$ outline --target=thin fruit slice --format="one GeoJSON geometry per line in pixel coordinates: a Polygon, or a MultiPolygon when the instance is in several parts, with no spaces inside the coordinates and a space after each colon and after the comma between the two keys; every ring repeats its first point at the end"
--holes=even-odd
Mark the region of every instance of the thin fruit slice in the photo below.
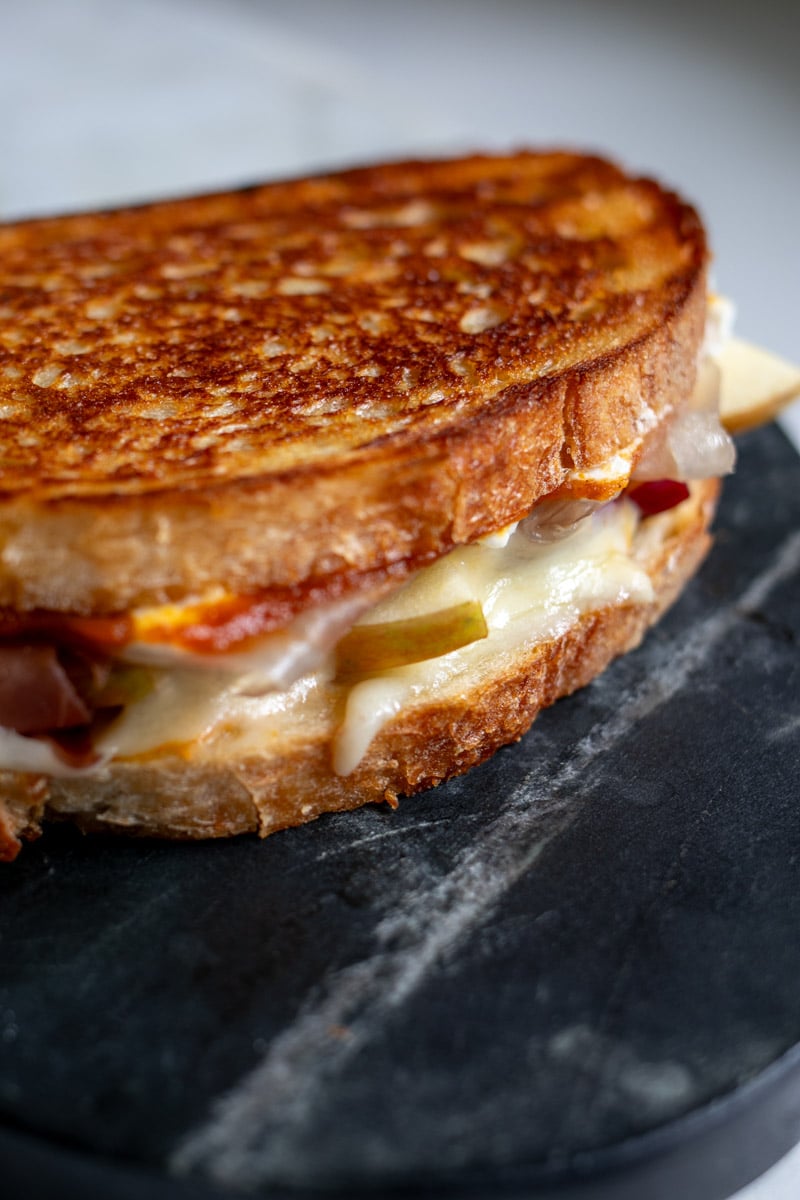
{"type": "Polygon", "coordinates": [[[717,355],[717,361],[721,369],[720,417],[729,434],[737,434],[773,419],[787,405],[800,396],[800,369],[771,353],[749,343],[734,338],[729,340],[717,355]]]}
{"type": "Polygon", "coordinates": [[[488,630],[482,608],[478,601],[470,600],[429,614],[392,621],[356,626],[339,642],[336,653],[338,681],[348,682],[382,673],[389,669],[435,658],[487,637],[488,630]]]}

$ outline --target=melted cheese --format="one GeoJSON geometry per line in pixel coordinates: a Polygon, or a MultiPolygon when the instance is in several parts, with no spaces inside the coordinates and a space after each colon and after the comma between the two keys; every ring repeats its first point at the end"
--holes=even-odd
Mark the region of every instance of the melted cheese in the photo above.
{"type": "MultiPolygon", "coordinates": [[[[378,730],[401,710],[425,701],[432,693],[473,686],[470,681],[515,659],[522,647],[562,635],[583,613],[606,604],[646,601],[652,597],[651,581],[631,555],[631,545],[638,517],[634,505],[623,500],[585,520],[571,537],[549,545],[531,543],[517,530],[503,548],[477,544],[459,549],[423,570],[401,590],[372,609],[361,624],[423,615],[471,598],[481,602],[489,631],[487,638],[437,658],[391,671],[357,684],[347,693],[343,719],[336,713],[343,689],[329,686],[330,671],[308,675],[285,690],[258,696],[243,695],[236,679],[224,670],[200,672],[180,667],[160,673],[154,690],[129,706],[97,742],[104,762],[82,771],[101,774],[108,759],[135,759],[175,747],[189,760],[228,758],[304,740],[310,729],[338,727],[333,744],[334,769],[344,776],[356,768],[378,730]]],[[[0,760],[6,768],[58,775],[82,773],[61,763],[48,744],[3,730],[0,734],[0,760]]]]}
{"type": "Polygon", "coordinates": [[[588,517],[569,538],[550,544],[531,543],[520,529],[511,533],[505,546],[477,544],[460,548],[423,570],[399,591],[370,610],[360,624],[422,616],[465,600],[478,600],[484,611],[489,633],[485,639],[431,660],[387,671],[381,676],[355,684],[346,695],[343,718],[340,710],[343,688],[330,684],[330,668],[304,677],[284,690],[257,696],[242,694],[241,681],[224,669],[202,671],[178,667],[158,673],[155,689],[127,708],[97,741],[102,763],[81,770],[65,766],[46,743],[0,730],[0,762],[9,769],[64,776],[102,773],[108,760],[131,760],[175,749],[189,760],[227,759],[305,741],[309,730],[336,729],[332,749],[334,770],[345,776],[355,769],[381,727],[407,707],[425,703],[431,694],[472,686],[474,680],[513,661],[523,647],[560,636],[586,612],[604,605],[646,601],[652,597],[652,582],[630,553],[638,516],[635,506],[624,499],[588,517]]]}
{"type": "MultiPolygon", "coordinates": [[[[213,654],[200,654],[166,642],[132,641],[119,654],[124,661],[165,669],[186,669],[235,678],[238,691],[256,693],[274,689],[285,689],[297,678],[316,668],[327,652],[369,605],[370,598],[358,593],[303,611],[284,629],[263,636],[249,649],[213,654]]],[[[168,606],[179,613],[183,611],[179,605],[168,606]]],[[[201,604],[193,602],[194,608],[199,609],[201,604]]]]}
{"type": "Polygon", "coordinates": [[[99,748],[108,756],[132,758],[158,751],[169,729],[169,743],[182,743],[182,753],[193,760],[228,758],[305,740],[309,730],[339,725],[333,744],[334,770],[347,775],[357,766],[378,730],[402,709],[425,700],[432,692],[458,688],[460,680],[496,668],[500,659],[512,661],[522,646],[561,635],[585,612],[605,604],[645,601],[653,597],[650,579],[630,555],[637,517],[635,507],[625,500],[587,519],[569,539],[550,545],[534,545],[517,531],[504,548],[477,544],[459,549],[423,570],[401,590],[372,609],[360,624],[420,616],[471,598],[481,602],[489,630],[488,638],[432,660],[388,671],[381,676],[358,683],[347,693],[343,719],[336,713],[343,688],[330,685],[330,670],[304,677],[284,691],[258,696],[245,696],[226,672],[199,673],[189,670],[166,672],[155,691],[130,706],[100,739],[99,748]]]}
{"type": "Polygon", "coordinates": [[[334,739],[333,763],[336,773],[346,776],[356,768],[374,737],[387,721],[412,704],[457,685],[459,677],[479,677],[503,657],[514,658],[522,647],[562,636],[586,612],[610,604],[639,603],[653,598],[652,581],[631,556],[632,537],[638,520],[634,506],[625,500],[589,517],[569,539],[549,544],[532,544],[518,531],[503,549],[478,544],[459,549],[423,571],[399,592],[373,609],[361,624],[419,616],[471,598],[481,602],[489,631],[488,638],[432,660],[401,667],[355,685],[349,693],[344,720],[334,739]]]}
{"type": "Polygon", "coordinates": [[[56,754],[51,744],[37,739],[24,736],[4,727],[0,727],[0,769],[59,777],[78,777],[101,772],[107,760],[103,757],[91,766],[81,767],[72,767],[56,754]]]}

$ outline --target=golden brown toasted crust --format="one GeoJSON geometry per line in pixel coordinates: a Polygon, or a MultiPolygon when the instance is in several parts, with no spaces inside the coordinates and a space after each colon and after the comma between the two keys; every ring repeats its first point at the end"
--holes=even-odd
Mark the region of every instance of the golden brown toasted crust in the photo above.
{"type": "Polygon", "coordinates": [[[219,584],[247,592],[442,552],[518,517],[575,467],[592,467],[638,438],[644,420],[669,412],[689,394],[704,321],[706,245],[695,211],[651,181],[633,179],[605,161],[575,154],[519,154],[429,163],[402,163],[113,212],[39,220],[0,227],[0,605],[100,613],[177,598],[219,584]]]}
{"type": "MultiPolygon", "coordinates": [[[[171,755],[141,763],[113,763],[104,777],[54,780],[31,795],[26,808],[19,800],[25,778],[9,772],[0,773],[0,795],[16,797],[6,816],[7,829],[31,833],[42,819],[68,817],[86,828],[182,838],[204,838],[258,831],[261,835],[304,822],[326,811],[343,810],[426,789],[485,760],[499,747],[520,738],[541,709],[589,682],[616,656],[633,647],[676,597],[711,545],[708,531],[719,488],[717,481],[708,481],[696,489],[690,501],[657,520],[659,535],[639,540],[638,558],[652,578],[656,597],[652,602],[606,606],[581,618],[563,637],[528,646],[512,664],[496,665],[491,674],[407,709],[377,735],[357,770],[345,779],[335,775],[331,767],[332,725],[312,728],[302,745],[285,746],[237,761],[192,763],[171,755]]],[[[4,805],[0,799],[0,829],[4,805]]]]}

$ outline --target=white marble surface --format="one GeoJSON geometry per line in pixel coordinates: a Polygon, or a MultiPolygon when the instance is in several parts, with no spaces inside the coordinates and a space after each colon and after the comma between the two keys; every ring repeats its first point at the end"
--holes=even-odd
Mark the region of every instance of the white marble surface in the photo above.
{"type": "MultiPolygon", "coordinates": [[[[30,0],[20,6],[1,0],[2,32],[0,39],[0,216],[40,213],[245,182],[277,174],[408,152],[527,143],[565,144],[604,149],[636,169],[657,174],[690,195],[700,206],[713,233],[718,287],[737,298],[740,334],[796,361],[800,358],[800,223],[796,216],[800,186],[800,87],[797,66],[800,5],[732,0],[726,3],[565,0],[408,0],[404,4],[366,0],[30,0]]],[[[800,1148],[737,1197],[741,1200],[793,1200],[800,1192],[800,1148]]],[[[800,410],[796,407],[785,423],[800,446],[800,410]]]]}

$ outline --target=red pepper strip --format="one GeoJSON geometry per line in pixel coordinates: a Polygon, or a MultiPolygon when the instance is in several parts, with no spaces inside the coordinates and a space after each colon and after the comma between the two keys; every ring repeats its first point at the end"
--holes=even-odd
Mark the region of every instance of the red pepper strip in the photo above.
{"type": "Polygon", "coordinates": [[[629,490],[627,494],[638,506],[645,516],[654,515],[670,509],[681,503],[689,497],[689,487],[684,483],[668,479],[645,482],[629,490]]]}
{"type": "Polygon", "coordinates": [[[124,614],[90,617],[44,610],[22,612],[0,607],[0,639],[18,639],[51,641],[60,645],[74,645],[97,651],[108,653],[130,641],[133,627],[131,618],[124,614]]]}

